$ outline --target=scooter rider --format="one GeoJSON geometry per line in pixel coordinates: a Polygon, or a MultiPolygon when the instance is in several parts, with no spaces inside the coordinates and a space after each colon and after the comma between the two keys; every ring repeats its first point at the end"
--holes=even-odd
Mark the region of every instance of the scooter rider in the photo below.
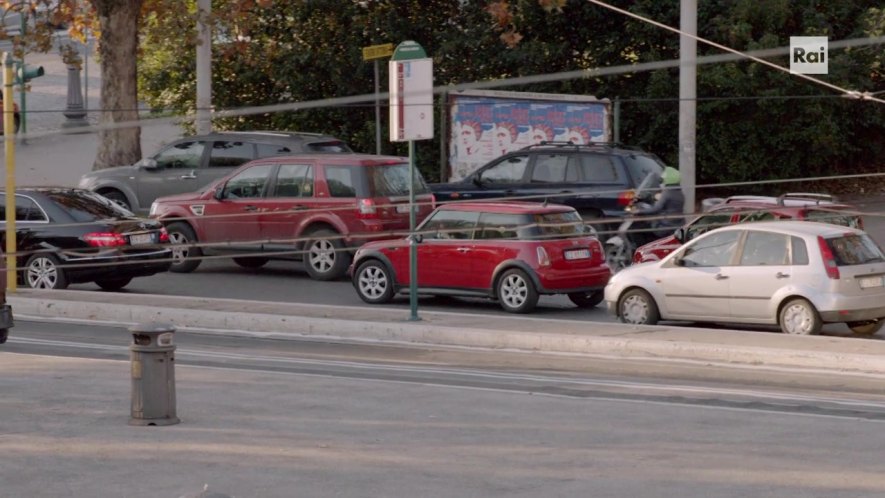
{"type": "Polygon", "coordinates": [[[665,237],[684,224],[684,205],[685,201],[683,193],[680,187],[680,175],[678,170],[669,166],[664,169],[661,179],[661,192],[657,194],[655,203],[651,206],[636,209],[633,214],[641,216],[661,216],[661,219],[649,220],[651,227],[656,229],[653,233],[656,238],[665,237]]]}

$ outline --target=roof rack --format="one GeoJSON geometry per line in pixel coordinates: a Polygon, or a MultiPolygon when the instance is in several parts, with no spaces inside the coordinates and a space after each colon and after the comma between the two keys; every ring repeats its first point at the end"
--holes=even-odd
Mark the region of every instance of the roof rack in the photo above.
{"type": "Polygon", "coordinates": [[[645,152],[641,147],[628,145],[617,142],[597,142],[593,141],[585,144],[580,144],[570,141],[541,141],[541,142],[523,147],[521,150],[529,150],[534,148],[547,147],[572,147],[576,150],[583,148],[599,148],[616,149],[614,148],[641,152],[645,152]]]}
{"type": "Polygon", "coordinates": [[[837,202],[836,197],[830,194],[808,193],[786,193],[779,196],[738,195],[730,196],[723,201],[725,204],[744,201],[755,202],[760,202],[785,206],[800,206],[814,204],[818,205],[823,204],[831,204],[837,202]]]}
{"type": "Polygon", "coordinates": [[[832,203],[837,202],[836,196],[830,194],[812,193],[785,193],[778,197],[778,203],[783,205],[787,200],[813,201],[817,204],[826,203],[832,203]]]}

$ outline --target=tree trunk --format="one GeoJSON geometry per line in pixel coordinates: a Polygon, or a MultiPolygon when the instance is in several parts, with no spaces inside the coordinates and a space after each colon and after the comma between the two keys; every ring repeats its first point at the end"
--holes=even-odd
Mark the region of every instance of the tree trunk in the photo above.
{"type": "MultiPolygon", "coordinates": [[[[137,60],[139,17],[143,0],[91,0],[99,17],[101,36],[99,42],[99,52],[101,64],[101,90],[100,101],[102,111],[99,124],[106,126],[118,123],[138,121],[137,76],[137,60]]],[[[141,159],[140,127],[136,126],[99,130],[99,144],[93,170],[116,166],[132,164],[141,159]]]]}

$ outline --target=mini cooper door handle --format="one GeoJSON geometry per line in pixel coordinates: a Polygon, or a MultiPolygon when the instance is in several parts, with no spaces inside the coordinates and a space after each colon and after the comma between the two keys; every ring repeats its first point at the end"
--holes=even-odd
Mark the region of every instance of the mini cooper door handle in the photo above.
{"type": "Polygon", "coordinates": [[[714,278],[717,280],[721,280],[728,279],[729,277],[720,273],[718,274],[716,274],[714,278]]]}
{"type": "Polygon", "coordinates": [[[308,209],[306,206],[301,205],[297,205],[290,208],[291,211],[300,211],[308,209]]]}
{"type": "Polygon", "coordinates": [[[791,275],[780,272],[777,272],[776,277],[776,278],[780,279],[785,278],[789,278],[790,276],[791,275]]]}
{"type": "Polygon", "coordinates": [[[244,208],[245,211],[257,211],[258,208],[256,206],[252,205],[246,205],[244,208]]]}
{"type": "Polygon", "coordinates": [[[468,247],[461,247],[457,248],[457,251],[461,253],[466,253],[470,251],[471,249],[468,247]]]}

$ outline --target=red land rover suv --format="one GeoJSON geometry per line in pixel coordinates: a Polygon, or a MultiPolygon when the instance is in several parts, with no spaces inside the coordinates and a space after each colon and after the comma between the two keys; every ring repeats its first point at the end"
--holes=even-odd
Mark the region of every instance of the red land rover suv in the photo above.
{"type": "MultiPolygon", "coordinates": [[[[398,237],[409,230],[409,192],[410,164],[408,158],[359,154],[312,154],[285,156],[256,160],[245,164],[227,176],[211,184],[199,192],[158,198],[151,207],[150,216],[163,220],[174,247],[172,272],[190,272],[197,268],[204,254],[229,254],[239,266],[255,269],[271,259],[303,259],[308,274],[315,280],[338,279],[346,273],[354,249],[368,240],[398,237]]],[[[417,218],[418,223],[433,209],[433,197],[419,172],[414,170],[417,218]]]]}

